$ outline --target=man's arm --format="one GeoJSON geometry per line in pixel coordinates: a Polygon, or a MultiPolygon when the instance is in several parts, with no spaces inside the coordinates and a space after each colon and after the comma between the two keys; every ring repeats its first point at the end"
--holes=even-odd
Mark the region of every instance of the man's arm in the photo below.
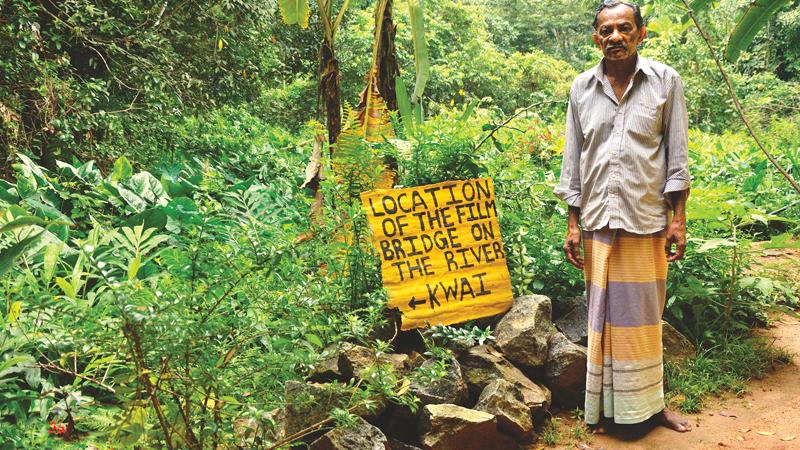
{"type": "Polygon", "coordinates": [[[583,265],[580,244],[581,239],[580,220],[580,210],[582,202],[581,193],[580,162],[580,153],[584,141],[578,113],[573,94],[574,86],[571,90],[566,119],[565,139],[563,152],[562,167],[559,184],[554,190],[554,194],[566,202],[569,207],[567,233],[564,248],[567,260],[576,267],[582,269],[583,265]]]}
{"type": "Polygon", "coordinates": [[[683,84],[679,75],[675,73],[664,111],[664,137],[666,152],[666,179],[664,191],[664,195],[670,204],[673,214],[672,221],[667,225],[666,234],[666,246],[665,250],[668,262],[675,261],[684,258],[686,243],[686,203],[690,188],[690,178],[688,168],[688,116],[685,102],[683,84]],[[671,249],[675,245],[675,252],[671,249]]]}
{"type": "Polygon", "coordinates": [[[568,215],[568,222],[567,231],[564,248],[567,260],[574,266],[582,270],[584,266],[584,261],[581,252],[581,232],[579,224],[580,216],[580,208],[575,206],[569,206],[568,215]]]}
{"type": "Polygon", "coordinates": [[[667,255],[667,261],[670,262],[682,259],[684,257],[687,240],[686,237],[686,202],[690,191],[688,190],[677,191],[669,193],[671,203],[673,212],[673,218],[670,224],[668,224],[666,232],[666,242],[665,251],[667,255]],[[676,248],[674,252],[671,250],[674,244],[676,248]]]}

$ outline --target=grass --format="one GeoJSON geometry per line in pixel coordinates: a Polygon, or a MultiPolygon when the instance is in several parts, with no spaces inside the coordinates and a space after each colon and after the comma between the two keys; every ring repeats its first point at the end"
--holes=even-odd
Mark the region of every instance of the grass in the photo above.
{"type": "Polygon", "coordinates": [[[555,446],[561,441],[562,437],[562,433],[560,429],[559,422],[560,422],[558,418],[552,417],[546,424],[542,430],[541,434],[541,438],[546,445],[551,446],[555,446]]]}
{"type": "Polygon", "coordinates": [[[556,417],[552,417],[543,427],[540,435],[541,440],[545,445],[551,446],[571,444],[576,445],[580,443],[584,443],[591,442],[592,436],[583,420],[584,412],[579,408],[577,408],[570,413],[570,419],[563,418],[566,423],[562,422],[562,418],[556,417]]]}
{"type": "Polygon", "coordinates": [[[680,364],[669,363],[665,365],[666,376],[668,381],[666,397],[668,405],[686,413],[695,413],[701,410],[707,398],[729,392],[739,395],[747,391],[747,381],[754,378],[760,378],[777,364],[787,363],[791,361],[791,355],[784,351],[775,347],[768,340],[758,337],[748,337],[730,336],[721,339],[717,345],[698,352],[696,359],[680,364]]]}

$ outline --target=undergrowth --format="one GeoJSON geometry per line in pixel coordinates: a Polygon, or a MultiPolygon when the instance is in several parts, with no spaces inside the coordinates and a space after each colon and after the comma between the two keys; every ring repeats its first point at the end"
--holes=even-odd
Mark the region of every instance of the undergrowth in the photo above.
{"type": "Polygon", "coordinates": [[[748,389],[747,382],[755,378],[762,378],[766,373],[777,365],[791,362],[792,356],[784,350],[774,346],[772,342],[762,337],[729,336],[721,339],[717,345],[699,350],[695,359],[680,363],[665,363],[667,383],[666,401],[669,406],[685,413],[697,413],[703,408],[708,398],[728,393],[739,395],[746,393],[748,389]]]}

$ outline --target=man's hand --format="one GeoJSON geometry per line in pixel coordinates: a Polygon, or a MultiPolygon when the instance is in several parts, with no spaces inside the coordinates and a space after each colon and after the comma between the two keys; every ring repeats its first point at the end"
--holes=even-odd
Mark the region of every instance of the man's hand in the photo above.
{"type": "Polygon", "coordinates": [[[665,250],[668,262],[676,261],[681,259],[684,257],[686,245],[686,221],[675,218],[667,227],[666,232],[666,241],[665,250]],[[673,244],[676,248],[674,252],[672,250],[673,244]]]}
{"type": "Polygon", "coordinates": [[[581,232],[579,228],[569,227],[566,235],[565,244],[563,248],[565,252],[567,260],[574,266],[579,269],[583,269],[584,265],[584,261],[581,252],[581,232]]]}
{"type": "Polygon", "coordinates": [[[564,248],[567,259],[571,264],[579,269],[583,269],[584,263],[581,253],[581,230],[579,225],[580,219],[580,208],[575,206],[569,206],[568,212],[567,231],[564,248]]]}

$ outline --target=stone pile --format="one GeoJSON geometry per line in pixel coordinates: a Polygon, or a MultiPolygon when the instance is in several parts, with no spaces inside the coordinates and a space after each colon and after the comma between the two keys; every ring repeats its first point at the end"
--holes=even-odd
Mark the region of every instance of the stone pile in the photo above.
{"type": "MultiPolygon", "coordinates": [[[[550,299],[540,295],[518,297],[506,315],[488,321],[494,325],[495,344],[456,348],[443,376],[429,383],[414,380],[406,389],[418,399],[417,411],[389,402],[377,402],[368,409],[351,411],[359,416],[357,423],[349,427],[330,428],[330,424],[302,437],[311,450],[420,450],[520,449],[536,440],[535,426],[543,421],[552,404],[570,409],[583,404],[587,353],[586,344],[586,304],[579,298],[560,302],[555,323],[550,299]]],[[[389,364],[399,376],[416,369],[429,373],[442,367],[438,360],[424,358],[418,351],[406,349],[407,353],[376,355],[371,349],[347,342],[337,348],[326,349],[324,358],[310,373],[305,383],[290,381],[285,384],[286,406],[269,414],[269,421],[275,425],[260,434],[263,441],[274,442],[287,438],[324,420],[334,408],[342,408],[348,399],[341,394],[343,383],[368,376],[370,367],[389,364]]],[[[664,342],[680,346],[683,358],[692,345],[676,331],[665,325],[664,342]]],[[[254,424],[244,424],[246,429],[252,433],[254,424]]]]}

